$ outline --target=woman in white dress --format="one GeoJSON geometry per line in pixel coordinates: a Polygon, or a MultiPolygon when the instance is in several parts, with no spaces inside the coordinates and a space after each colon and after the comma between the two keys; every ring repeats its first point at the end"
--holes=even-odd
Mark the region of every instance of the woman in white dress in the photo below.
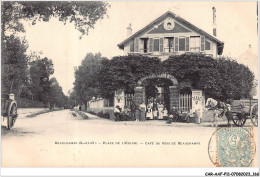
{"type": "Polygon", "coordinates": [[[147,109],[146,118],[149,119],[153,119],[153,112],[151,104],[151,102],[147,105],[147,109]]]}
{"type": "Polygon", "coordinates": [[[139,107],[140,113],[140,118],[138,119],[135,120],[138,121],[139,121],[139,119],[142,121],[145,121],[146,117],[145,118],[146,108],[146,104],[145,106],[144,102],[142,102],[139,107]]]}
{"type": "Polygon", "coordinates": [[[158,110],[159,114],[158,119],[163,119],[163,113],[164,105],[160,102],[158,105],[158,110]]]}

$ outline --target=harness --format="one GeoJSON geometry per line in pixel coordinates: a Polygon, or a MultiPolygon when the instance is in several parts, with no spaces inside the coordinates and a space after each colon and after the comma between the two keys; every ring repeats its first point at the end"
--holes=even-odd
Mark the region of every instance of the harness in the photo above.
{"type": "Polygon", "coordinates": [[[218,100],[215,100],[211,98],[207,101],[208,104],[207,105],[209,106],[209,110],[212,110],[216,111],[220,109],[224,109],[223,110],[219,115],[218,113],[218,117],[222,117],[225,113],[227,110],[228,112],[228,107],[226,103],[225,105],[225,103],[218,100]]]}

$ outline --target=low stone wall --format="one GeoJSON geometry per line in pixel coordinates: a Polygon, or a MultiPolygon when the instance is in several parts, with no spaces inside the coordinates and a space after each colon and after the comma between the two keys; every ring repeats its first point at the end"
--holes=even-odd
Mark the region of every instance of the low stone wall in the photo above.
{"type": "Polygon", "coordinates": [[[18,108],[43,108],[45,107],[44,103],[39,101],[29,100],[21,98],[17,98],[14,100],[16,100],[18,108]]]}
{"type": "Polygon", "coordinates": [[[110,107],[96,108],[89,108],[88,106],[87,111],[88,112],[95,112],[93,113],[97,114],[102,112],[103,114],[108,113],[110,116],[110,118],[108,119],[115,120],[114,111],[114,107],[110,107]]]}

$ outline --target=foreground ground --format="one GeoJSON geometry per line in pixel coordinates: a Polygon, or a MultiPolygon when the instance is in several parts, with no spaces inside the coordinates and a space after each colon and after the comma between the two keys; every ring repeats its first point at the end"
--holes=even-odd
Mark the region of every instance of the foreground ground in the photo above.
{"type": "MultiPolygon", "coordinates": [[[[2,123],[1,131],[2,135],[2,166],[17,167],[29,167],[33,166],[42,167],[105,167],[126,166],[130,167],[141,166],[165,166],[163,167],[175,166],[179,167],[188,166],[193,167],[204,166],[208,167],[213,166],[208,155],[208,146],[211,136],[217,130],[208,123],[199,124],[189,123],[178,123],[166,124],[166,121],[127,122],[115,122],[88,114],[89,119],[84,119],[78,115],[75,118],[70,110],[62,110],[39,115],[33,118],[19,117],[15,125],[12,130],[6,130],[6,121],[2,123]]],[[[252,126],[250,120],[247,120],[246,127],[252,126]]],[[[226,122],[221,122],[221,127],[224,127],[226,122]]]]}

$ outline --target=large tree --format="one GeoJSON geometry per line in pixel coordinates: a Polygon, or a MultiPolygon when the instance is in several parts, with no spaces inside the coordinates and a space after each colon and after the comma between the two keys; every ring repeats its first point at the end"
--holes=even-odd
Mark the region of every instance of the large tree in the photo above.
{"type": "Polygon", "coordinates": [[[2,40],[1,61],[1,83],[2,93],[8,94],[12,92],[18,95],[21,89],[26,87],[28,83],[28,61],[29,59],[25,53],[27,48],[26,40],[22,40],[18,38],[13,35],[11,35],[2,40]]]}
{"type": "Polygon", "coordinates": [[[57,107],[65,106],[65,105],[67,102],[67,98],[64,94],[62,90],[62,88],[57,81],[55,77],[54,77],[50,79],[50,86],[49,90],[50,89],[48,93],[48,100],[50,104],[50,108],[51,110],[54,109],[55,105],[57,107]]]}
{"type": "Polygon", "coordinates": [[[78,101],[85,103],[89,100],[94,96],[101,96],[99,95],[100,89],[99,91],[100,86],[100,82],[99,82],[101,71],[102,63],[108,61],[108,59],[104,57],[102,57],[100,53],[95,54],[89,53],[88,53],[84,59],[82,61],[80,66],[76,68],[75,69],[75,75],[74,90],[78,101]]]}
{"type": "Polygon", "coordinates": [[[50,77],[54,72],[52,60],[45,57],[46,58],[41,59],[39,58],[31,62],[30,63],[30,68],[29,87],[33,95],[34,99],[45,102],[48,102],[48,97],[50,89],[50,77]]]}

